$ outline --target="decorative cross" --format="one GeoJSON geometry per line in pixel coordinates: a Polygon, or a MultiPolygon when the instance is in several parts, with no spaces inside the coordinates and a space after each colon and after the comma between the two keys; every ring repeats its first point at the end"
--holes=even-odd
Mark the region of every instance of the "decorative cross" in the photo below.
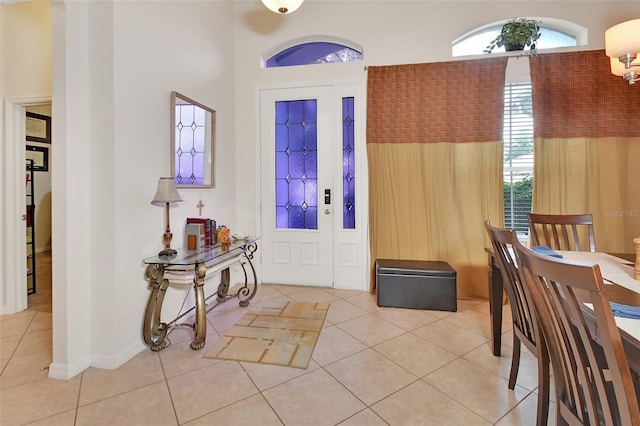
{"type": "Polygon", "coordinates": [[[201,201],[203,200],[199,200],[198,204],[197,205],[197,206],[199,210],[199,216],[202,216],[202,208],[205,206],[203,202],[201,201]]]}

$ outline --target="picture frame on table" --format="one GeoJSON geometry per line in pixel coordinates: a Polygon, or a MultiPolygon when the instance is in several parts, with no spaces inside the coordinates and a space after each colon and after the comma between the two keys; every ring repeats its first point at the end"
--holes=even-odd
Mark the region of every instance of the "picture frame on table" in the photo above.
{"type": "Polygon", "coordinates": [[[48,147],[42,146],[30,145],[26,145],[26,151],[25,156],[27,160],[33,160],[33,164],[32,171],[48,171],[48,147]]]}
{"type": "Polygon", "coordinates": [[[51,143],[51,117],[31,112],[26,112],[25,123],[25,128],[26,140],[29,141],[44,143],[51,143]]]}

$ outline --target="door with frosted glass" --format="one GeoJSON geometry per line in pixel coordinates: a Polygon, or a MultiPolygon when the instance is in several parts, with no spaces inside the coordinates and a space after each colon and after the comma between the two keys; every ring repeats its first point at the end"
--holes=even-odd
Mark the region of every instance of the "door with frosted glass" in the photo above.
{"type": "Polygon", "coordinates": [[[261,160],[262,282],[327,286],[333,286],[333,210],[331,164],[332,145],[330,87],[314,87],[310,88],[267,90],[261,91],[261,160]]]}

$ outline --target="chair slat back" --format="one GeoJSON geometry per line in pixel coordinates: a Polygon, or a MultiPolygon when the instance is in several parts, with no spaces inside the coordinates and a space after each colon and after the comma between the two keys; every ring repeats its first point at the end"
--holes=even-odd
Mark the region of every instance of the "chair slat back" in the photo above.
{"type": "Polygon", "coordinates": [[[524,286],[519,276],[515,256],[512,247],[512,240],[517,237],[513,230],[493,227],[488,221],[485,221],[485,227],[489,235],[495,255],[503,280],[504,287],[508,297],[513,319],[514,325],[519,329],[529,342],[535,346],[537,341],[536,334],[533,304],[526,295],[524,286]]]}
{"type": "Polygon", "coordinates": [[[593,219],[591,214],[573,214],[561,215],[539,214],[530,213],[528,217],[529,229],[533,246],[547,246],[555,250],[574,251],[589,251],[593,252],[596,250],[593,226],[593,219]]]}
{"type": "Polygon", "coordinates": [[[530,290],[542,334],[548,348],[553,371],[556,390],[558,420],[562,419],[570,424],[599,425],[640,425],[640,413],[630,372],[618,330],[604,288],[599,266],[567,261],[537,254],[522,245],[515,239],[513,243],[522,279],[530,290]],[[584,311],[584,302],[592,305],[595,319],[591,323],[584,311]]]}

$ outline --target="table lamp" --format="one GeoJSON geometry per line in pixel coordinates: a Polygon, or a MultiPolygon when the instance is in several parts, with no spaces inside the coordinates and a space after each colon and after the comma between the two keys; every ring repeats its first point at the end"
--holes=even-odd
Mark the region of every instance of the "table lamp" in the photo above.
{"type": "Polygon", "coordinates": [[[170,243],[172,238],[172,234],[170,228],[170,203],[183,201],[177,191],[175,184],[175,179],[172,177],[161,177],[158,182],[158,185],[156,193],[151,203],[156,204],[165,203],[165,231],[163,237],[164,245],[164,249],[157,254],[161,256],[171,257],[177,254],[176,250],[170,248],[170,243]]]}

